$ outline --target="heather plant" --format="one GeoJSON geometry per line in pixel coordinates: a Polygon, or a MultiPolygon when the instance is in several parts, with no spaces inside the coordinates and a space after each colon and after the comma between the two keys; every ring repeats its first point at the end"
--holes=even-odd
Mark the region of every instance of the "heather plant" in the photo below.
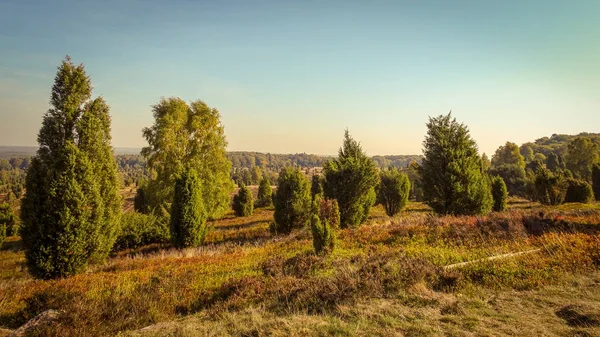
{"type": "Polygon", "coordinates": [[[593,200],[594,196],[593,192],[592,187],[588,182],[582,180],[572,179],[567,179],[568,186],[566,191],[565,200],[566,203],[573,202],[585,203],[589,203],[593,200]]]}
{"type": "Polygon", "coordinates": [[[309,182],[298,168],[285,167],[281,170],[278,180],[278,188],[275,197],[275,203],[274,222],[272,228],[276,233],[283,233],[288,234],[295,228],[301,228],[305,226],[310,219],[311,201],[309,182]]]}
{"type": "Polygon", "coordinates": [[[312,209],[311,228],[313,239],[313,245],[317,254],[330,253],[334,250],[336,239],[336,231],[339,227],[340,221],[340,217],[339,208],[336,200],[325,200],[318,195],[314,198],[312,209]]]}
{"type": "Polygon", "coordinates": [[[254,204],[252,192],[248,188],[247,186],[242,183],[239,188],[238,193],[234,196],[233,201],[233,209],[236,215],[240,217],[252,215],[254,208],[254,204]]]}
{"type": "Polygon", "coordinates": [[[170,224],[171,239],[174,246],[178,248],[198,246],[203,243],[208,230],[206,223],[207,215],[203,202],[202,191],[202,185],[199,178],[194,170],[188,169],[176,180],[172,205],[170,224]]]}
{"type": "Polygon", "coordinates": [[[269,207],[273,205],[273,201],[271,184],[269,179],[265,177],[260,181],[256,203],[256,207],[269,207]]]}
{"type": "Polygon", "coordinates": [[[496,212],[500,212],[505,210],[507,206],[507,200],[508,194],[507,187],[501,176],[496,176],[491,178],[491,184],[493,201],[493,205],[492,209],[496,212]]]}
{"type": "Polygon", "coordinates": [[[488,178],[484,172],[476,143],[471,137],[467,126],[460,124],[449,114],[429,119],[427,135],[424,142],[424,158],[419,169],[423,188],[424,200],[435,212],[440,214],[467,215],[482,214],[487,212],[491,209],[492,203],[491,191],[488,178]]]}
{"type": "Polygon", "coordinates": [[[26,190],[21,209],[23,224],[20,230],[28,269],[34,277],[47,279],[64,277],[84,271],[89,262],[104,260],[112,248],[118,233],[121,199],[118,190],[117,169],[111,146],[109,107],[102,98],[91,99],[91,82],[82,65],[75,66],[68,56],[58,68],[51,94],[51,107],[44,116],[42,126],[38,135],[39,148],[28,169],[26,181],[26,190]]]}
{"type": "Polygon", "coordinates": [[[362,149],[359,143],[350,136],[348,130],[345,131],[343,146],[339,150],[338,157],[325,163],[324,168],[325,181],[324,186],[324,193],[326,198],[338,200],[340,211],[341,227],[345,228],[358,225],[362,223],[367,219],[370,209],[375,202],[376,196],[375,189],[379,179],[376,165],[366,154],[362,149]]]}
{"type": "Polygon", "coordinates": [[[377,189],[377,195],[378,203],[382,204],[388,216],[393,216],[400,212],[405,207],[408,202],[408,198],[411,186],[410,182],[407,175],[399,172],[397,169],[388,169],[380,172],[380,183],[377,189]]]}

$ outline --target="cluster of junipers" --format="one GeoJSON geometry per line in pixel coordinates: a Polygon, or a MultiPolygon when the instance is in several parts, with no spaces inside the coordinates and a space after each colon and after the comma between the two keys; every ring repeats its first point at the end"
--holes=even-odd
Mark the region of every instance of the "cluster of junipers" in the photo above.
{"type": "Polygon", "coordinates": [[[491,183],[493,203],[492,210],[496,212],[500,212],[505,210],[507,206],[507,202],[508,192],[507,187],[502,177],[498,176],[491,177],[491,183]]]}
{"type": "Polygon", "coordinates": [[[375,187],[377,186],[379,178],[377,168],[373,161],[366,155],[357,141],[352,138],[346,129],[343,145],[340,149],[337,158],[329,161],[324,164],[324,173],[325,179],[323,187],[325,197],[329,199],[336,199],[339,204],[341,227],[345,228],[358,225],[362,223],[367,219],[370,209],[375,202],[376,198],[375,187]]]}
{"type": "Polygon", "coordinates": [[[396,169],[393,168],[380,171],[380,182],[377,191],[377,202],[383,205],[387,215],[389,216],[393,216],[400,212],[407,205],[411,185],[407,175],[400,172],[396,169]]]}
{"type": "Polygon", "coordinates": [[[254,208],[254,204],[252,192],[250,190],[245,184],[240,184],[238,193],[234,196],[232,205],[236,216],[241,217],[248,216],[252,215],[254,208]]]}
{"type": "Polygon", "coordinates": [[[258,207],[269,207],[273,205],[273,194],[270,180],[267,178],[263,178],[260,182],[258,190],[257,200],[255,206],[258,207]]]}
{"type": "Polygon", "coordinates": [[[172,204],[170,222],[171,240],[174,246],[178,248],[191,247],[197,246],[203,243],[205,237],[208,229],[206,223],[207,215],[202,194],[202,184],[195,170],[191,169],[186,169],[176,181],[174,191],[174,198],[172,204]]]}
{"type": "Polygon", "coordinates": [[[287,167],[280,170],[278,181],[278,187],[275,196],[274,204],[275,208],[274,215],[274,221],[271,228],[275,233],[289,234],[295,228],[302,228],[307,224],[310,219],[311,199],[309,182],[298,168],[287,167]]]}
{"type": "Polygon", "coordinates": [[[117,235],[121,208],[121,199],[118,192],[117,167],[113,156],[111,144],[109,107],[102,98],[91,99],[91,82],[82,65],[75,66],[68,56],[58,68],[51,94],[51,108],[46,112],[38,137],[39,149],[31,161],[26,180],[26,190],[21,209],[23,224],[20,230],[28,268],[33,276],[46,279],[68,276],[82,271],[90,261],[100,261],[106,258],[112,248],[117,235]]]}
{"type": "Polygon", "coordinates": [[[147,162],[146,166],[151,177],[143,188],[143,197],[142,210],[150,211],[160,216],[168,216],[174,192],[175,180],[188,168],[194,168],[201,183],[201,193],[206,214],[209,219],[220,218],[230,207],[230,193],[235,187],[230,177],[231,163],[227,157],[225,149],[227,144],[225,137],[218,110],[211,108],[205,103],[199,100],[188,103],[179,98],[165,98],[153,107],[154,123],[151,127],[143,129],[143,135],[149,145],[141,150],[147,162]]]}
{"type": "Polygon", "coordinates": [[[338,204],[336,200],[327,200],[322,198],[321,194],[317,194],[313,200],[311,224],[311,230],[313,238],[313,244],[316,254],[324,254],[333,252],[336,241],[336,231],[339,227],[340,223],[340,214],[338,204]]]}
{"type": "Polygon", "coordinates": [[[470,137],[468,129],[465,125],[459,123],[448,114],[434,118],[430,118],[427,124],[428,131],[424,144],[424,158],[419,168],[421,176],[424,201],[438,214],[482,214],[488,212],[492,206],[492,196],[488,177],[483,171],[481,158],[479,157],[475,141],[470,137]]]}

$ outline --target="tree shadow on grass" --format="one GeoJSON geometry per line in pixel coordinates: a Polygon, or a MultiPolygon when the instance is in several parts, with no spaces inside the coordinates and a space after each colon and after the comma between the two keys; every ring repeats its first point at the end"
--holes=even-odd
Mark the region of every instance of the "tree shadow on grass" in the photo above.
{"type": "Polygon", "coordinates": [[[20,238],[10,238],[4,242],[1,246],[0,250],[4,251],[8,251],[17,252],[23,251],[22,242],[20,238]]]}

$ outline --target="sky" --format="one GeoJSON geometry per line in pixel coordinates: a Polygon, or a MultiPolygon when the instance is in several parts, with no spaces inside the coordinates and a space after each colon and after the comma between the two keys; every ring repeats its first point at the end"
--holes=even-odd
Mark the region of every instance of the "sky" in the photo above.
{"type": "Polygon", "coordinates": [[[457,120],[468,125],[481,151],[491,154],[508,140],[519,144],[556,133],[600,132],[600,0],[510,0],[312,1],[254,1],[144,0],[66,1],[0,0],[0,145],[35,145],[43,115],[49,108],[50,89],[60,61],[68,54],[76,64],[83,63],[94,87],[93,96],[103,96],[111,107],[113,147],[141,147],[146,144],[140,130],[153,124],[152,107],[163,97],[178,96],[188,101],[200,99],[220,111],[230,150],[281,153],[337,154],[346,127],[370,155],[421,154],[428,117],[451,112],[457,120]]]}

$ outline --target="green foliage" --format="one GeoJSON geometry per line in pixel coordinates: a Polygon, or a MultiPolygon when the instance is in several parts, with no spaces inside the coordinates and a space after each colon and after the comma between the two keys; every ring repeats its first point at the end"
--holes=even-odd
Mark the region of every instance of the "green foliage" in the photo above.
{"type": "Polygon", "coordinates": [[[326,198],[337,200],[340,207],[341,227],[345,228],[358,225],[364,222],[367,218],[371,207],[375,201],[375,188],[378,183],[378,176],[377,169],[374,163],[363,151],[359,143],[350,137],[348,130],[345,133],[343,146],[339,149],[338,158],[325,162],[324,169],[325,182],[323,187],[326,198]]]}
{"type": "Polygon", "coordinates": [[[567,183],[568,185],[565,197],[565,202],[589,203],[593,200],[594,196],[593,190],[591,185],[587,182],[582,180],[574,179],[567,179],[567,183]]]}
{"type": "MultiPolygon", "coordinates": [[[[514,164],[501,164],[501,165],[490,168],[489,174],[492,176],[500,176],[505,183],[509,194],[512,195],[523,196],[525,193],[526,176],[526,172],[524,168],[514,164]]],[[[536,161],[533,161],[529,163],[536,163],[536,161]]]]}
{"type": "Polygon", "coordinates": [[[598,145],[592,142],[589,138],[581,137],[577,137],[570,142],[568,146],[568,150],[565,162],[566,162],[566,167],[572,172],[575,177],[588,181],[591,181],[592,166],[599,161],[598,149],[598,145]]]}
{"type": "Polygon", "coordinates": [[[0,226],[5,226],[5,235],[10,236],[18,235],[18,224],[17,217],[14,215],[12,207],[9,203],[4,202],[0,204],[0,226]]]}
{"type": "Polygon", "coordinates": [[[116,251],[126,249],[130,249],[154,243],[166,243],[170,242],[170,233],[169,226],[165,219],[159,218],[152,214],[145,214],[134,212],[123,213],[121,220],[121,231],[118,236],[113,249],[116,251]]]}
{"type": "Polygon", "coordinates": [[[380,172],[380,183],[377,189],[377,201],[384,206],[387,216],[393,216],[400,212],[405,207],[408,202],[408,198],[411,186],[410,182],[407,175],[399,172],[397,169],[388,169],[380,172]]]}
{"type": "Polygon", "coordinates": [[[525,162],[529,162],[533,160],[534,158],[534,152],[532,148],[528,144],[524,144],[519,148],[520,152],[520,153],[523,157],[525,161],[525,162]]]}
{"type": "Polygon", "coordinates": [[[330,253],[334,250],[336,239],[336,229],[338,229],[340,224],[340,214],[338,205],[336,200],[326,200],[321,198],[319,194],[317,194],[313,203],[312,209],[311,228],[313,239],[313,245],[317,254],[330,253]]]}
{"type": "Polygon", "coordinates": [[[154,125],[143,130],[143,135],[149,145],[142,149],[142,155],[147,159],[147,166],[151,176],[147,187],[144,191],[150,210],[157,214],[167,213],[173,200],[175,181],[186,169],[193,168],[197,172],[199,179],[203,181],[201,193],[206,214],[209,219],[219,218],[229,209],[230,199],[230,192],[235,188],[230,177],[231,163],[226,156],[225,148],[227,144],[224,134],[224,128],[220,121],[220,113],[215,109],[210,107],[200,100],[195,101],[188,104],[180,98],[168,98],[162,100],[153,107],[154,125]]]}
{"type": "Polygon", "coordinates": [[[208,230],[206,223],[207,217],[206,210],[203,203],[202,191],[202,185],[196,171],[191,169],[184,171],[182,175],[176,180],[172,205],[170,224],[171,238],[173,245],[178,248],[199,246],[203,242],[208,230]]]}
{"type": "Polygon", "coordinates": [[[489,180],[483,172],[481,160],[477,152],[477,146],[474,140],[470,137],[468,129],[464,124],[460,124],[449,114],[445,116],[441,115],[435,118],[430,118],[427,124],[428,131],[424,144],[424,158],[419,170],[420,171],[425,202],[437,213],[444,214],[482,214],[487,212],[491,209],[492,203],[491,189],[489,185],[489,180]]]}
{"type": "Polygon", "coordinates": [[[233,201],[233,209],[235,212],[236,216],[249,216],[253,214],[254,204],[252,192],[248,189],[246,185],[241,184],[238,193],[234,196],[233,201]]]}
{"type": "Polygon", "coordinates": [[[40,147],[36,155],[31,161],[26,180],[26,194],[22,202],[21,212],[23,220],[21,233],[28,269],[33,276],[46,279],[64,277],[83,271],[90,261],[101,261],[106,258],[112,247],[118,233],[121,199],[119,194],[116,166],[112,153],[109,108],[102,98],[91,100],[91,84],[82,65],[76,66],[67,57],[59,67],[52,90],[51,101],[52,107],[44,116],[42,126],[38,136],[40,147]]]}
{"type": "Polygon", "coordinates": [[[524,169],[525,165],[525,161],[523,157],[520,152],[520,148],[514,143],[510,142],[506,142],[505,146],[500,146],[492,157],[491,162],[493,166],[508,165],[515,165],[524,169]]]}
{"type": "Polygon", "coordinates": [[[147,187],[144,183],[142,186],[138,187],[134,198],[134,209],[135,211],[140,213],[147,214],[151,213],[148,198],[146,195],[146,191],[147,187]]]}
{"type": "Polygon", "coordinates": [[[508,194],[507,187],[502,177],[498,176],[494,176],[491,180],[491,184],[493,201],[493,205],[492,209],[496,212],[500,212],[505,210],[507,206],[507,198],[508,194]]]}
{"type": "Polygon", "coordinates": [[[594,194],[597,201],[600,201],[600,163],[596,163],[593,167],[592,172],[592,185],[594,194]]]}
{"type": "Polygon", "coordinates": [[[274,219],[272,230],[278,233],[288,234],[295,228],[301,228],[307,225],[310,218],[311,200],[309,185],[308,181],[298,168],[287,167],[280,171],[278,181],[278,188],[275,195],[274,206],[275,206],[274,219]]]}
{"type": "Polygon", "coordinates": [[[273,202],[272,191],[271,184],[268,178],[263,178],[260,182],[258,190],[257,200],[256,203],[256,207],[268,207],[272,206],[273,202]]]}
{"type": "Polygon", "coordinates": [[[561,205],[564,201],[568,186],[568,184],[564,176],[561,172],[554,173],[545,168],[541,168],[536,172],[535,183],[535,192],[537,200],[544,205],[561,205]]]}
{"type": "Polygon", "coordinates": [[[0,248],[3,243],[7,235],[6,233],[7,231],[6,226],[7,228],[6,224],[0,224],[0,248]]]}
{"type": "Polygon", "coordinates": [[[488,157],[485,153],[483,153],[481,158],[482,162],[482,167],[485,172],[487,172],[491,167],[491,162],[488,157]]]}
{"type": "Polygon", "coordinates": [[[547,157],[545,162],[547,168],[554,172],[558,170],[562,170],[566,169],[566,166],[563,158],[560,154],[550,153],[549,153],[547,157]]]}
{"type": "Polygon", "coordinates": [[[314,201],[315,196],[318,195],[323,195],[324,191],[323,192],[324,177],[320,175],[314,174],[311,179],[311,195],[314,201]]]}

